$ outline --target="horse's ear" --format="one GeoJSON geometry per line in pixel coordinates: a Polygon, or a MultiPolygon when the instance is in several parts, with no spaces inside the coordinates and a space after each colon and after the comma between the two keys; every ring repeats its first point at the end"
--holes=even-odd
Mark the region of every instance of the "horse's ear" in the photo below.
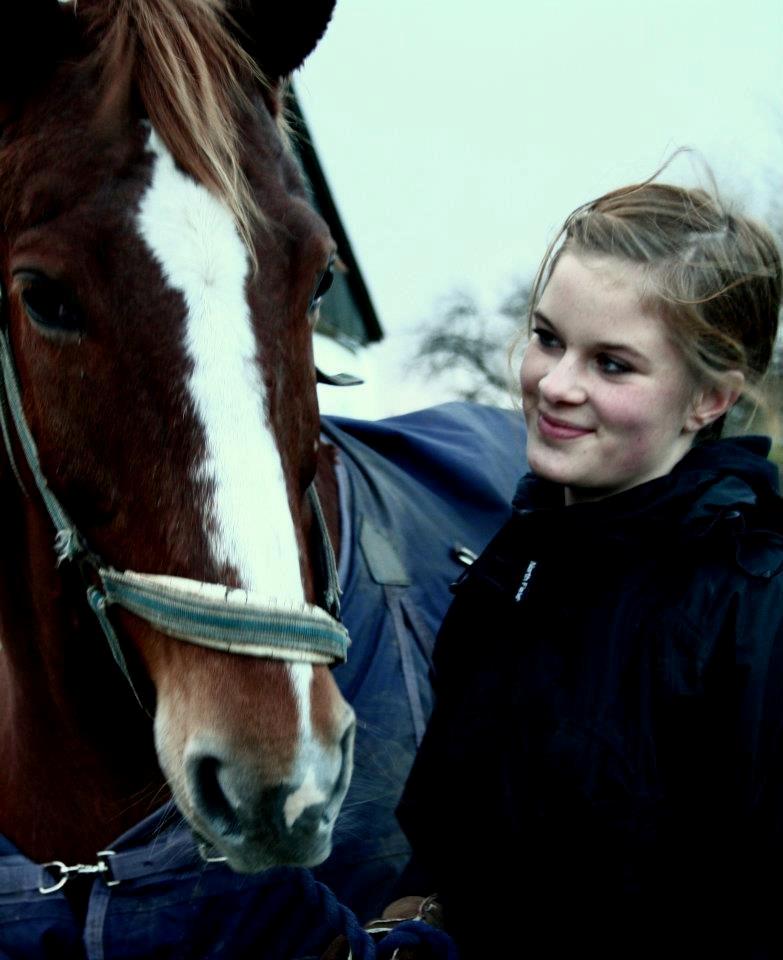
{"type": "Polygon", "coordinates": [[[228,8],[241,33],[240,39],[243,45],[270,81],[275,82],[286,76],[302,64],[324,34],[334,9],[335,0],[279,0],[274,5],[262,0],[230,0],[228,8]]]}
{"type": "Polygon", "coordinates": [[[55,62],[57,51],[63,39],[66,11],[57,0],[1,0],[0,5],[0,123],[13,104],[25,96],[34,85],[48,76],[55,62]]]}

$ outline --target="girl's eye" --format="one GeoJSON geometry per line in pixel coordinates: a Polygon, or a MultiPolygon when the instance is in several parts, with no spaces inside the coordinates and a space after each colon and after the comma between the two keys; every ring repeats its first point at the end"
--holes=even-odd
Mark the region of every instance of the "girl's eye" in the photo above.
{"type": "Polygon", "coordinates": [[[560,347],[560,341],[556,335],[546,328],[537,327],[533,329],[533,333],[540,343],[543,348],[548,349],[560,347]]]}
{"type": "Polygon", "coordinates": [[[597,358],[597,363],[602,372],[613,375],[623,374],[633,372],[633,367],[626,362],[605,354],[600,354],[597,358]]]}

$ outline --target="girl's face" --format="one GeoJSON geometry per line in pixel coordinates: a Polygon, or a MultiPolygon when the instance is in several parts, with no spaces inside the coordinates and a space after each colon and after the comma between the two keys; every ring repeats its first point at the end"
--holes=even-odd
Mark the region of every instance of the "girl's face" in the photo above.
{"type": "Polygon", "coordinates": [[[557,263],[534,314],[533,335],[522,362],[521,377],[524,411],[528,429],[528,458],[531,469],[539,476],[566,486],[566,503],[602,498],[668,473],[690,448],[696,432],[705,424],[696,411],[697,387],[661,318],[640,305],[637,268],[619,260],[564,251],[557,263]]]}

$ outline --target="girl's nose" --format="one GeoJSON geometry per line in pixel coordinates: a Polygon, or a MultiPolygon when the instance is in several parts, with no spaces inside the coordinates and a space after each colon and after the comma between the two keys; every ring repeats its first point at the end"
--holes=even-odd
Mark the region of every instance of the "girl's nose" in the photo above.
{"type": "Polygon", "coordinates": [[[584,378],[577,363],[571,358],[564,356],[539,380],[539,389],[545,400],[552,404],[561,403],[575,404],[584,402],[587,395],[584,383],[584,378]]]}

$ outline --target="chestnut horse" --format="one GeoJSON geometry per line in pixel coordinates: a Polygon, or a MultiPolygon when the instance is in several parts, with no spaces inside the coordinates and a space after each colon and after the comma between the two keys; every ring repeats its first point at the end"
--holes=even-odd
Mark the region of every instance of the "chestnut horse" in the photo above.
{"type": "Polygon", "coordinates": [[[332,12],[328,0],[272,5],[238,0],[4,0],[0,14],[0,321],[3,344],[0,577],[0,734],[2,741],[1,833],[33,862],[89,863],[112,840],[172,796],[193,830],[237,871],[252,872],[279,863],[312,865],[328,856],[332,828],[350,777],[354,719],[328,667],[341,657],[342,628],[315,605],[330,606],[323,584],[331,562],[310,488],[318,460],[319,426],[311,333],[333,258],[333,240],[309,204],[281,124],[281,81],[314,47],[332,12]]]}

